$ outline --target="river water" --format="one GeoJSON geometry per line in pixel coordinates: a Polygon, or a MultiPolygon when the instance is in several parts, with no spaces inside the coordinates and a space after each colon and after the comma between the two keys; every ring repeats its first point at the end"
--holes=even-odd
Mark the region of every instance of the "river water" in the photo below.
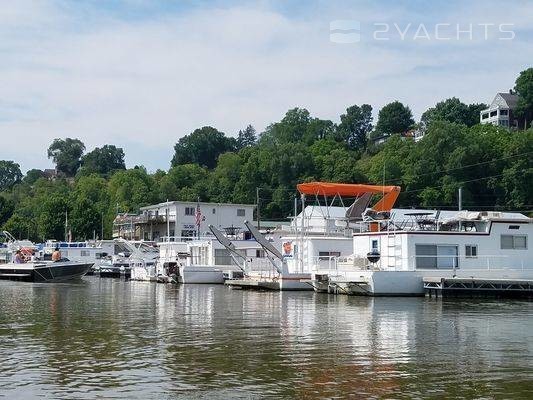
{"type": "Polygon", "coordinates": [[[370,298],[338,296],[308,292],[259,292],[232,290],[221,285],[168,285],[86,277],[82,282],[67,284],[41,284],[0,282],[0,397],[15,399],[41,398],[66,399],[120,398],[129,399],[218,398],[341,398],[353,396],[360,398],[533,398],[533,302],[506,300],[440,300],[420,298],[370,298]]]}

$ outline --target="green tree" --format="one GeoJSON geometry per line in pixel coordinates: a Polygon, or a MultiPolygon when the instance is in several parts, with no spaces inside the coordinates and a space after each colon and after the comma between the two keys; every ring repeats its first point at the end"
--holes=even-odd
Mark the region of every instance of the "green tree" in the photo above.
{"type": "Polygon", "coordinates": [[[75,175],[81,163],[80,159],[85,149],[85,145],[78,139],[67,138],[65,139],[55,139],[48,149],[48,158],[52,159],[56,165],[57,171],[68,177],[71,177],[75,175]]]}
{"type": "Polygon", "coordinates": [[[22,175],[19,164],[12,161],[0,160],[0,191],[2,191],[10,189],[17,183],[22,179],[22,175]]]}
{"type": "Polygon", "coordinates": [[[379,111],[377,124],[375,130],[377,135],[384,135],[401,134],[409,130],[414,123],[412,113],[409,107],[404,105],[397,100],[386,105],[379,111]]]}
{"type": "Polygon", "coordinates": [[[69,212],[68,196],[61,196],[56,194],[48,197],[39,205],[37,221],[39,237],[45,240],[49,239],[62,240],[65,238],[65,232],[66,212],[69,212]]]}
{"type": "Polygon", "coordinates": [[[194,131],[179,140],[174,147],[175,153],[172,160],[171,165],[174,166],[193,163],[211,169],[215,167],[218,156],[223,153],[234,150],[236,146],[236,140],[233,138],[228,138],[221,132],[212,127],[206,126],[194,131]]]}
{"type": "Polygon", "coordinates": [[[38,179],[43,177],[44,175],[43,171],[39,169],[30,169],[26,174],[23,179],[23,182],[28,185],[33,185],[38,179]]]}
{"type": "Polygon", "coordinates": [[[96,205],[87,198],[80,197],[73,200],[71,213],[69,217],[69,224],[74,239],[81,240],[89,239],[96,235],[100,236],[101,227],[102,213],[97,209],[96,205]]]}
{"type": "Polygon", "coordinates": [[[105,145],[100,148],[96,148],[92,151],[84,155],[81,160],[82,169],[85,174],[96,173],[104,175],[108,174],[116,170],[125,170],[124,152],[122,148],[118,148],[113,145],[105,145]]]}
{"type": "Polygon", "coordinates": [[[196,201],[198,197],[203,201],[208,200],[207,193],[207,183],[209,172],[204,168],[196,164],[183,164],[171,168],[167,174],[160,180],[160,198],[164,200],[196,201]]]}
{"type": "Polygon", "coordinates": [[[109,179],[108,187],[111,205],[115,210],[118,206],[119,212],[130,212],[137,211],[140,207],[155,203],[160,200],[155,189],[155,180],[142,168],[135,168],[118,171],[109,179]]]}
{"type": "Polygon", "coordinates": [[[363,104],[362,106],[354,105],[346,109],[346,113],[341,115],[341,122],[337,129],[338,137],[342,140],[352,149],[359,149],[364,151],[367,147],[368,135],[372,129],[372,107],[367,104],[363,104]]]}
{"type": "Polygon", "coordinates": [[[519,96],[517,108],[516,112],[520,116],[526,119],[526,125],[527,127],[531,126],[531,122],[533,119],[533,68],[528,68],[520,73],[515,83],[515,90],[519,96]]]}
{"type": "Polygon", "coordinates": [[[237,149],[239,150],[245,147],[249,147],[254,146],[257,140],[257,134],[255,129],[252,125],[248,125],[244,130],[239,130],[238,136],[237,139],[237,149]]]}
{"type": "Polygon", "coordinates": [[[15,204],[11,201],[5,198],[4,196],[0,195],[0,226],[1,226],[10,218],[13,213],[15,209],[15,204]]]}
{"type": "Polygon", "coordinates": [[[239,154],[229,152],[221,155],[219,157],[217,165],[210,175],[208,188],[210,201],[219,202],[233,202],[235,187],[240,178],[242,164],[242,160],[239,154]]]}
{"type": "Polygon", "coordinates": [[[479,123],[479,112],[488,106],[484,104],[475,104],[467,105],[463,103],[456,97],[453,97],[437,103],[435,107],[429,109],[422,114],[421,121],[426,127],[434,121],[443,121],[471,126],[475,125],[479,123]]]}
{"type": "Polygon", "coordinates": [[[27,239],[37,241],[38,239],[34,232],[33,228],[35,224],[32,220],[18,213],[15,213],[10,217],[4,225],[2,229],[9,232],[18,239],[27,239]]]}

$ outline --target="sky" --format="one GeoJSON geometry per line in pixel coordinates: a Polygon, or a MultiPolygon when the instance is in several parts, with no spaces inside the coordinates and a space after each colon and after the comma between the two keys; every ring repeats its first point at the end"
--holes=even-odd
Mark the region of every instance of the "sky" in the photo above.
{"type": "Polygon", "coordinates": [[[427,109],[441,100],[454,96],[467,103],[489,103],[497,92],[509,91],[520,71],[533,65],[533,2],[529,1],[314,1],[257,1],[89,0],[16,0],[0,7],[0,159],[17,161],[23,170],[53,167],[45,152],[54,138],[81,138],[89,151],[107,143],[124,148],[127,166],[144,165],[150,170],[168,169],[176,141],[199,127],[210,125],[232,136],[251,123],[260,133],[268,124],[281,120],[288,109],[299,107],[308,109],[312,116],[337,121],[349,105],[367,103],[373,106],[375,115],[384,104],[398,100],[410,106],[416,119],[427,109]]]}

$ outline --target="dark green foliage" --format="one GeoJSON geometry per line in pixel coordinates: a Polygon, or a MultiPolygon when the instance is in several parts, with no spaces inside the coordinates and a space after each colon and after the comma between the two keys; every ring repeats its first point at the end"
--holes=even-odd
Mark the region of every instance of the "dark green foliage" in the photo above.
{"type": "Polygon", "coordinates": [[[233,151],[236,147],[236,139],[226,137],[223,133],[212,127],[207,126],[195,130],[190,134],[180,139],[174,147],[175,153],[171,163],[172,167],[184,164],[197,164],[212,170],[215,166],[219,155],[228,151],[233,151]]]}
{"type": "Polygon", "coordinates": [[[121,170],[125,169],[125,164],[124,157],[125,159],[124,150],[113,145],[105,145],[100,148],[96,148],[83,156],[81,162],[83,175],[87,175],[93,173],[104,175],[108,174],[116,170],[121,170]]]}
{"type": "Polygon", "coordinates": [[[427,128],[432,122],[439,121],[443,121],[460,124],[463,124],[470,127],[479,123],[480,115],[480,111],[487,108],[487,104],[473,104],[467,105],[462,103],[458,98],[454,97],[441,102],[437,103],[435,107],[429,109],[422,114],[421,121],[427,128]]]}
{"type": "Polygon", "coordinates": [[[245,147],[250,147],[256,144],[257,138],[257,134],[255,129],[252,125],[248,125],[244,130],[240,130],[238,134],[237,141],[237,149],[239,150],[245,147]]]}
{"type": "Polygon", "coordinates": [[[409,130],[414,123],[412,113],[409,107],[404,105],[400,101],[395,101],[386,105],[379,111],[377,124],[375,130],[377,136],[385,136],[395,134],[401,134],[409,130]]]}
{"type": "Polygon", "coordinates": [[[527,127],[532,126],[531,123],[533,119],[533,68],[529,68],[521,72],[515,83],[515,90],[519,96],[518,107],[517,114],[522,117],[526,118],[527,127]]]}
{"type": "Polygon", "coordinates": [[[346,110],[346,114],[341,115],[340,118],[341,122],[337,130],[338,139],[340,139],[346,143],[351,149],[358,149],[364,151],[367,146],[368,136],[372,128],[372,107],[366,103],[361,106],[353,105],[346,110]]]}
{"type": "Polygon", "coordinates": [[[80,159],[85,149],[85,145],[78,139],[67,138],[65,139],[55,139],[48,149],[48,158],[52,159],[56,165],[57,171],[65,176],[70,177],[75,175],[81,163],[80,159]]]}
{"type": "Polygon", "coordinates": [[[22,179],[22,175],[19,164],[12,161],[0,160],[0,191],[7,190],[11,188],[18,182],[22,179]]]}

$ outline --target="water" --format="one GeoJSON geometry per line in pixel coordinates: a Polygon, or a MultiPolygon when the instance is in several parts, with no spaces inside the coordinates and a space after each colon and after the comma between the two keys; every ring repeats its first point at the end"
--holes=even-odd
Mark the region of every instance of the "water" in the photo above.
{"type": "Polygon", "coordinates": [[[518,301],[439,300],[419,298],[363,298],[299,292],[289,293],[236,291],[220,285],[167,285],[94,278],[71,284],[40,284],[0,282],[0,397],[17,398],[91,399],[95,398],[160,399],[187,398],[314,398],[355,396],[361,398],[531,398],[533,393],[533,303],[518,301]]]}

